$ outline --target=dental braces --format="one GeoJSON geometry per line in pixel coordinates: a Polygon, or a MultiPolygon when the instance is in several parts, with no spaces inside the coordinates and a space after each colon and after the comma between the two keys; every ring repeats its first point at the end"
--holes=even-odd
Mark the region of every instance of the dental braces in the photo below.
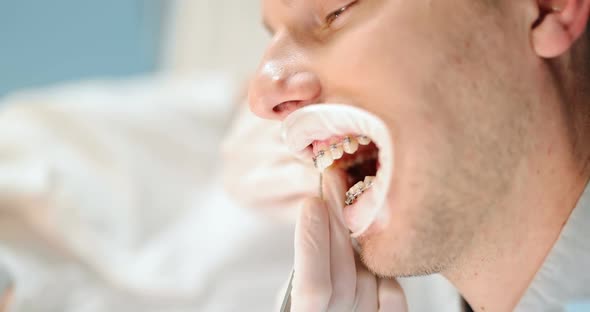
{"type": "Polygon", "coordinates": [[[353,204],[356,200],[364,191],[361,191],[361,192],[353,194],[348,194],[347,192],[347,197],[345,201],[345,205],[349,206],[353,204]]]}
{"type": "Polygon", "coordinates": [[[361,181],[354,185],[345,195],[346,195],[345,203],[348,207],[348,205],[352,205],[358,198],[361,195],[365,192],[371,187],[372,187],[374,178],[372,177],[367,177],[366,176],[365,181],[361,181]]]}
{"type": "Polygon", "coordinates": [[[324,156],[325,155],[325,151],[321,150],[321,152],[320,150],[316,156],[311,159],[313,159],[314,167],[317,168],[318,168],[318,164],[317,161],[319,158],[324,156]]]}
{"type": "MultiPolygon", "coordinates": [[[[331,144],[329,145],[329,149],[331,153],[334,153],[337,149],[342,147],[343,149],[345,144],[352,144],[352,138],[349,136],[347,136],[342,139],[342,142],[331,144]]],[[[359,144],[362,145],[367,145],[371,143],[371,139],[368,137],[364,135],[358,135],[354,137],[359,144]]],[[[320,150],[317,155],[312,158],[313,159],[314,167],[318,169],[318,165],[317,160],[325,156],[326,150],[320,150]]]]}

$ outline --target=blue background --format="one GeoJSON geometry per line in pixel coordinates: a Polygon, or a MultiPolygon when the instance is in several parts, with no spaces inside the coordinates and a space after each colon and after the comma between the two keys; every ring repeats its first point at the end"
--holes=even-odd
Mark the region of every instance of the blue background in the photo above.
{"type": "Polygon", "coordinates": [[[568,305],[566,309],[566,312],[590,312],[590,301],[581,301],[581,302],[568,305]]]}
{"type": "Polygon", "coordinates": [[[162,0],[36,0],[0,0],[0,96],[19,88],[40,86],[52,83],[92,77],[119,77],[149,72],[156,69],[160,43],[162,19],[165,7],[162,0]]]}

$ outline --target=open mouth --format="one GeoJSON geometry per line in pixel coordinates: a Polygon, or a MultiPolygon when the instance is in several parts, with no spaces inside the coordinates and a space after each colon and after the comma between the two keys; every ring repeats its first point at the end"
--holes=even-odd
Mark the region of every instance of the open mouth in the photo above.
{"type": "Polygon", "coordinates": [[[336,136],[327,140],[319,141],[314,141],[311,146],[312,147],[314,166],[321,172],[329,168],[332,170],[340,170],[345,178],[345,184],[348,190],[344,195],[346,205],[352,205],[368,190],[373,186],[379,167],[379,149],[371,140],[367,135],[347,135],[345,136],[336,136]]]}
{"type": "Polygon", "coordinates": [[[314,165],[327,179],[322,188],[326,195],[325,199],[333,213],[344,222],[351,231],[353,237],[358,237],[367,231],[371,225],[385,224],[390,218],[388,198],[393,176],[393,141],[387,125],[382,119],[365,110],[350,105],[332,104],[316,104],[301,108],[290,114],[283,122],[283,138],[288,147],[302,162],[314,165]]]}

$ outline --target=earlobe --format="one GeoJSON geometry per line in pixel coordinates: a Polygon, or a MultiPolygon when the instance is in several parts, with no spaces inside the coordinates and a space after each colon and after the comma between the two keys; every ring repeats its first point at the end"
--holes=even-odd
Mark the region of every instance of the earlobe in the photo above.
{"type": "Polygon", "coordinates": [[[546,58],[551,58],[556,57],[564,53],[571,45],[571,38],[567,30],[554,14],[549,14],[532,30],[532,43],[536,53],[541,57],[546,58]]]}
{"type": "Polygon", "coordinates": [[[566,52],[585,31],[588,20],[590,5],[590,0],[539,0],[538,2],[540,15],[532,30],[531,36],[533,47],[535,51],[540,57],[547,58],[552,58],[557,57],[566,52]]]}

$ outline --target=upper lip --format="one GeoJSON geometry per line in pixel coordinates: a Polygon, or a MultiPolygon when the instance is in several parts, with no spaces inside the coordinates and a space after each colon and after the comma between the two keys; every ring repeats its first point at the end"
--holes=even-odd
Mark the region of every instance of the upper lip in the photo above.
{"type": "Polygon", "coordinates": [[[353,236],[359,236],[368,229],[380,212],[385,208],[388,189],[392,179],[393,155],[393,148],[390,134],[384,122],[376,116],[364,110],[352,106],[339,104],[316,104],[299,109],[289,115],[283,122],[283,137],[289,149],[305,162],[310,162],[313,156],[311,150],[307,148],[312,142],[325,140],[335,136],[342,136],[352,134],[361,134],[369,136],[379,149],[379,156],[380,168],[377,174],[377,181],[369,199],[365,200],[366,204],[356,205],[351,206],[350,209],[355,209],[355,220],[346,220],[349,229],[353,232],[353,236]]]}

